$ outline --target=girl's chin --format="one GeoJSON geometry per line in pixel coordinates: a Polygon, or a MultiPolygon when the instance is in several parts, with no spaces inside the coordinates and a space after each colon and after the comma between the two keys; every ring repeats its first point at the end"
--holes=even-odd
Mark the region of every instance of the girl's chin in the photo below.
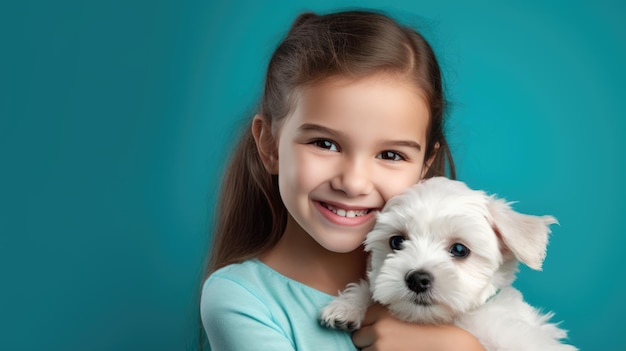
{"type": "Polygon", "coordinates": [[[330,252],[339,254],[360,253],[364,252],[363,246],[364,236],[362,236],[357,239],[347,240],[324,240],[316,239],[317,242],[321,247],[330,252]]]}

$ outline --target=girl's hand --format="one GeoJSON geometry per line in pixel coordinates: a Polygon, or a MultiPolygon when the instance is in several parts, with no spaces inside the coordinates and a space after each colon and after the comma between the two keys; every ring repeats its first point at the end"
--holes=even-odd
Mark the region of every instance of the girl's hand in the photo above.
{"type": "Polygon", "coordinates": [[[403,322],[391,316],[387,309],[379,304],[374,304],[367,311],[362,327],[353,334],[352,339],[356,347],[364,351],[404,350],[419,351],[486,351],[475,337],[464,329],[451,325],[427,325],[403,322]]]}

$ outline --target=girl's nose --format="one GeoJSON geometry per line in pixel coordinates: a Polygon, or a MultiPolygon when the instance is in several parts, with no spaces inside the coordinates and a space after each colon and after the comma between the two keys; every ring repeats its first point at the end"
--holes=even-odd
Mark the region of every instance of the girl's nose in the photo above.
{"type": "Polygon", "coordinates": [[[335,190],[344,192],[349,197],[356,197],[368,194],[373,190],[373,185],[371,177],[371,172],[364,162],[356,160],[346,160],[340,167],[337,173],[331,181],[331,187],[335,190]]]}

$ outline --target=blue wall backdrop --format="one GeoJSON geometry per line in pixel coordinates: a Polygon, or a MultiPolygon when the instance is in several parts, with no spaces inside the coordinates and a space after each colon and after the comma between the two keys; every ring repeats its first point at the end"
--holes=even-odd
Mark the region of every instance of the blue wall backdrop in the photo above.
{"type": "Polygon", "coordinates": [[[198,293],[221,171],[243,120],[253,114],[268,57],[296,14],[304,10],[327,11],[357,6],[383,9],[403,22],[417,26],[433,44],[442,61],[451,108],[448,128],[461,180],[514,201],[519,211],[536,214],[554,214],[561,222],[554,230],[543,273],[523,268],[516,283],[531,303],[556,312],[574,343],[584,350],[626,350],[621,318],[626,314],[626,271],[623,259],[626,242],[624,133],[626,129],[626,7],[623,1],[405,1],[166,1],[113,0],[107,1],[3,2],[0,7],[0,285],[0,350],[194,350],[196,339],[198,293]]]}

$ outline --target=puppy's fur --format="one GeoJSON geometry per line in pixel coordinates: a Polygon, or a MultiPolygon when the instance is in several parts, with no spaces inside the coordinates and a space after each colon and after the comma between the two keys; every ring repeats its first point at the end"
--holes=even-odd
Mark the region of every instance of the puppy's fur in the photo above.
{"type": "Polygon", "coordinates": [[[462,182],[436,177],[421,182],[402,194],[391,199],[378,216],[376,226],[366,237],[364,249],[370,253],[368,280],[350,284],[344,292],[323,309],[321,319],[326,326],[351,330],[358,329],[369,305],[375,301],[385,305],[396,317],[409,322],[442,324],[453,323],[471,332],[487,350],[554,350],[573,351],[577,348],[559,342],[566,337],[566,332],[548,321],[553,314],[543,314],[523,301],[521,293],[512,286],[519,261],[536,270],[540,270],[545,257],[550,224],[556,223],[555,217],[547,216],[532,216],[516,212],[503,200],[469,188],[462,182]]]}

